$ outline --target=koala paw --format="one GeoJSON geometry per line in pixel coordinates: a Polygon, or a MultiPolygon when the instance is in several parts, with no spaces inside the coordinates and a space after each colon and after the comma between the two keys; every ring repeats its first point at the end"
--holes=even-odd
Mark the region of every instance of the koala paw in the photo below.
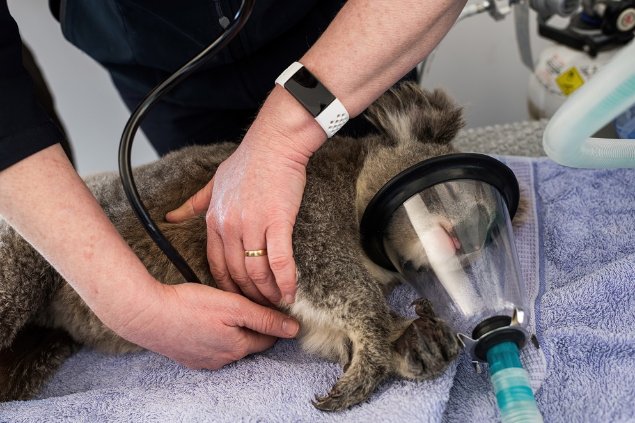
{"type": "Polygon", "coordinates": [[[412,302],[411,306],[415,306],[415,313],[419,316],[423,318],[435,319],[436,315],[434,312],[432,304],[427,298],[418,298],[412,302]]]}
{"type": "Polygon", "coordinates": [[[457,337],[443,321],[435,317],[430,303],[426,300],[418,300],[414,303],[416,312],[420,317],[412,322],[394,343],[394,350],[396,354],[395,372],[405,378],[421,380],[428,379],[438,376],[444,371],[461,350],[457,337]]]}
{"type": "Polygon", "coordinates": [[[323,396],[316,396],[312,403],[315,407],[323,411],[340,411],[346,409],[367,399],[374,390],[376,385],[375,384],[367,385],[358,385],[347,382],[340,381],[331,389],[327,395],[323,396]]]}

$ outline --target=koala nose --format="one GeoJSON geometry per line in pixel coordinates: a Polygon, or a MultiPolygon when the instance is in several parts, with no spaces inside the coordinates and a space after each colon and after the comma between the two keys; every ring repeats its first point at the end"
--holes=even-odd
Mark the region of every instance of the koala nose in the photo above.
{"type": "Polygon", "coordinates": [[[455,225],[453,229],[461,247],[461,251],[466,254],[478,251],[491,242],[492,238],[492,232],[496,227],[494,223],[496,219],[496,210],[480,203],[471,205],[461,219],[455,225]]]}

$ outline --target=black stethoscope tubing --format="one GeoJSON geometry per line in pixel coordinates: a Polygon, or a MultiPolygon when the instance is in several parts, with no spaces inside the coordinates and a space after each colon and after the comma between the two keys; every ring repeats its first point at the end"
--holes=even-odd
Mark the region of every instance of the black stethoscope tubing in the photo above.
{"type": "Polygon", "coordinates": [[[164,95],[185,79],[194,71],[231,42],[244,26],[252,12],[255,0],[243,0],[241,5],[232,22],[212,43],[196,56],[176,71],[164,81],[149,92],[138,107],[134,111],[129,118],[123,131],[119,147],[118,163],[120,176],[124,191],[130,204],[138,218],[152,239],[164,253],[188,282],[201,282],[185,260],[166,238],[151,218],[149,213],[141,200],[134,181],[131,163],[131,151],[134,137],[144,117],[150,108],[164,95]]]}

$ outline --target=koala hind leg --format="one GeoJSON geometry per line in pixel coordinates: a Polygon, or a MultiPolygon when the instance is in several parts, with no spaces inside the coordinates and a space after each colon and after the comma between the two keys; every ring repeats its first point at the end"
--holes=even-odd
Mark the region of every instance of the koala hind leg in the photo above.
{"type": "Polygon", "coordinates": [[[25,399],[35,394],[43,382],[49,378],[63,360],[73,352],[73,342],[64,332],[30,326],[37,318],[61,280],[59,276],[35,250],[18,234],[4,222],[0,222],[0,401],[25,399]]]}
{"type": "Polygon", "coordinates": [[[40,389],[43,383],[48,380],[59,367],[65,359],[75,352],[78,346],[64,331],[27,325],[15,337],[11,346],[0,350],[0,401],[26,400],[35,395],[40,389]]]}
{"type": "Polygon", "coordinates": [[[365,333],[357,335],[353,333],[350,342],[350,360],[344,367],[344,373],[336,383],[325,396],[318,396],[313,402],[315,407],[324,411],[338,411],[348,408],[365,400],[374,392],[377,387],[390,373],[390,353],[389,346],[377,341],[386,334],[380,332],[370,335],[364,329],[365,333]]]}
{"type": "MultiPolygon", "coordinates": [[[[305,350],[339,362],[344,366],[344,373],[326,395],[316,398],[313,403],[315,407],[324,411],[339,411],[366,400],[376,388],[391,372],[391,353],[389,315],[387,307],[367,307],[368,304],[359,304],[353,303],[338,307],[317,307],[311,302],[299,298],[290,311],[302,322],[302,331],[300,341],[305,350]]],[[[375,293],[379,305],[386,304],[378,287],[375,293]]]]}
{"type": "Polygon", "coordinates": [[[56,274],[50,266],[24,239],[5,223],[0,221],[0,349],[10,346],[19,330],[36,316],[50,297],[56,285],[56,274]]]}

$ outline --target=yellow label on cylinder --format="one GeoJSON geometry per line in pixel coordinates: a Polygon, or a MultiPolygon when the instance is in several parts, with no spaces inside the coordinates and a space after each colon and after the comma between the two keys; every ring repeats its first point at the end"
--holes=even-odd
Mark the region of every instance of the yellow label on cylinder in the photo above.
{"type": "Polygon", "coordinates": [[[580,74],[576,67],[571,67],[559,75],[555,80],[558,86],[564,95],[568,96],[584,84],[584,80],[580,74]]]}

